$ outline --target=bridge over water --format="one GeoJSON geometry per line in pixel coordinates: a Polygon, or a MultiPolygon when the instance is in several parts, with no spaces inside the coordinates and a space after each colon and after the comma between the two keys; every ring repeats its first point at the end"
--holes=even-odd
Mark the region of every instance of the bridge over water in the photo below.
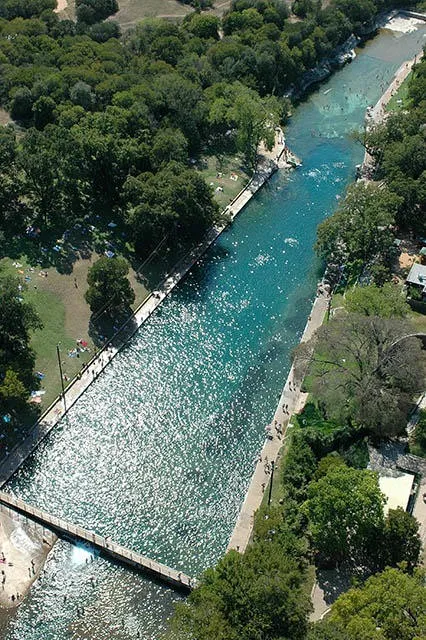
{"type": "Polygon", "coordinates": [[[24,515],[56,533],[61,537],[73,540],[78,540],[88,544],[100,550],[102,554],[122,563],[126,564],[180,591],[189,593],[195,585],[195,580],[182,572],[177,571],[163,564],[139,554],[114,542],[108,537],[101,536],[78,525],[73,524],[39,509],[10,494],[0,491],[0,503],[24,515]]]}
{"type": "MultiPolygon", "coordinates": [[[[316,266],[312,254],[316,226],[333,208],[363,154],[346,133],[362,125],[366,106],[375,103],[401,63],[419,50],[426,25],[416,32],[394,36],[388,31],[367,44],[352,63],[337,73],[294,112],[287,130],[288,143],[304,159],[304,166],[288,178],[278,176],[221,240],[212,251],[135,337],[131,348],[118,357],[70,412],[69,417],[7,485],[30,504],[39,505],[74,522],[87,523],[97,532],[117,536],[124,543],[196,575],[222,555],[264,439],[264,425],[271,420],[288,366],[288,354],[303,327],[316,286],[316,266]],[[127,501],[120,500],[124,487],[127,501]]],[[[73,628],[83,637],[109,640],[127,632],[130,638],[138,633],[146,640],[159,637],[172,611],[172,592],[115,568],[113,563],[100,562],[98,588],[94,591],[68,548],[58,549],[40,585],[19,607],[4,640],[65,640],[73,628]],[[72,601],[87,606],[87,614],[79,619],[74,608],[60,597],[67,593],[72,601]]]]}

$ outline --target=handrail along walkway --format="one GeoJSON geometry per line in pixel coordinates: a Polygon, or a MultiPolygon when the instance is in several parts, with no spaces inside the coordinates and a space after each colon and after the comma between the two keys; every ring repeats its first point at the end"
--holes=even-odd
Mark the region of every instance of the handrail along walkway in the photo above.
{"type": "MultiPolygon", "coordinates": [[[[203,239],[183,256],[159,285],[156,291],[149,294],[141,303],[131,316],[125,320],[116,333],[84,366],[81,372],[70,382],[65,391],[68,411],[85,391],[96,379],[111,360],[115,357],[153,312],[187,274],[195,264],[228,226],[230,220],[225,219],[209,229],[203,239]],[[125,336],[122,332],[130,327],[130,331],[125,336]]],[[[66,414],[62,408],[62,394],[60,394],[42,414],[24,440],[16,444],[11,451],[0,460],[0,488],[6,484],[24,462],[66,414]]],[[[249,181],[221,213],[229,215],[231,222],[278,168],[278,164],[266,158],[249,181]]],[[[282,155],[284,149],[277,149],[278,156],[282,155]]],[[[285,142],[277,147],[285,146],[285,142]]]]}
{"type": "Polygon", "coordinates": [[[61,537],[75,539],[85,542],[98,549],[105,555],[113,559],[126,564],[165,583],[177,590],[188,593],[194,588],[196,583],[195,579],[185,574],[144,556],[112,541],[108,538],[97,534],[82,527],[66,521],[39,509],[10,494],[0,491],[0,503],[36,521],[48,529],[54,530],[61,537]]]}

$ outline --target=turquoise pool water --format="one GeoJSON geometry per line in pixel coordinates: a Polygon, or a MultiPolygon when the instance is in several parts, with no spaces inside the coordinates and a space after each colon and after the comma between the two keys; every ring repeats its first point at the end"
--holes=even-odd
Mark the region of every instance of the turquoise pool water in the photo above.
{"type": "MultiPolygon", "coordinates": [[[[376,101],[400,64],[418,52],[426,34],[426,25],[406,35],[385,31],[361,50],[355,61],[338,72],[296,109],[286,134],[289,146],[303,160],[303,167],[289,174],[277,174],[118,356],[9,484],[8,489],[31,503],[112,538],[132,548],[193,575],[215,562],[225,549],[243,499],[264,434],[264,426],[271,418],[289,367],[289,354],[299,339],[311,305],[319,268],[313,252],[317,224],[333,211],[364,152],[350,139],[350,132],[362,124],[366,107],[376,101]]],[[[62,541],[51,554],[45,574],[4,630],[6,640],[118,639],[157,638],[176,598],[176,594],[102,558],[86,564],[85,552],[62,541]],[[85,607],[80,617],[76,609],[85,607]]]]}

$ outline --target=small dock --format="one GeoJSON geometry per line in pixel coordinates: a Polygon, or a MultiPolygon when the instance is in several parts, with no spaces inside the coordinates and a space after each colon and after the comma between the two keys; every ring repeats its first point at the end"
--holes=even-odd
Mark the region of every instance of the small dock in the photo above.
{"type": "Polygon", "coordinates": [[[51,530],[63,538],[81,541],[101,551],[102,555],[132,567],[157,580],[163,582],[177,590],[188,593],[195,587],[195,580],[185,574],[115,543],[108,537],[101,536],[78,525],[73,524],[30,505],[22,500],[0,490],[0,503],[43,525],[47,529],[51,530]]]}

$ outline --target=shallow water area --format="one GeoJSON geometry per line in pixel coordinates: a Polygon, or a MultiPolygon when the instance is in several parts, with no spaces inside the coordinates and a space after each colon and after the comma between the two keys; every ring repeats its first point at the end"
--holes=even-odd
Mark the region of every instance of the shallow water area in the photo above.
{"type": "MultiPolygon", "coordinates": [[[[165,621],[171,612],[173,603],[179,601],[179,596],[173,591],[147,580],[131,570],[115,565],[83,548],[59,540],[50,555],[41,578],[34,586],[24,605],[25,611],[21,609],[13,621],[9,621],[8,639],[23,640],[27,638],[72,638],[76,640],[127,640],[138,637],[144,640],[151,640],[165,629],[165,621]],[[102,619],[98,615],[102,610],[102,619]],[[108,620],[107,625],[102,620],[108,620]]],[[[7,624],[7,618],[0,622],[0,633],[6,630],[2,628],[2,622],[7,624]]]]}
{"type": "MultiPolygon", "coordinates": [[[[187,573],[197,574],[216,561],[226,548],[264,436],[264,428],[272,416],[289,368],[290,352],[300,338],[313,298],[319,267],[313,252],[317,224],[333,211],[364,151],[351,140],[350,132],[362,125],[366,107],[376,102],[402,62],[415,56],[424,41],[426,24],[415,31],[401,34],[386,30],[358,51],[358,58],[338,72],[298,107],[286,131],[288,145],[304,163],[296,172],[277,174],[117,357],[9,484],[8,489],[34,505],[89,528],[187,573]]],[[[157,638],[177,596],[170,591],[104,559],[77,562],[72,546],[61,541],[51,555],[43,577],[8,626],[6,640],[43,640],[124,638],[157,638]]]]}
{"type": "Polygon", "coordinates": [[[411,33],[416,31],[423,21],[417,18],[415,18],[399,14],[387,22],[386,28],[394,32],[407,33],[411,33]]]}

